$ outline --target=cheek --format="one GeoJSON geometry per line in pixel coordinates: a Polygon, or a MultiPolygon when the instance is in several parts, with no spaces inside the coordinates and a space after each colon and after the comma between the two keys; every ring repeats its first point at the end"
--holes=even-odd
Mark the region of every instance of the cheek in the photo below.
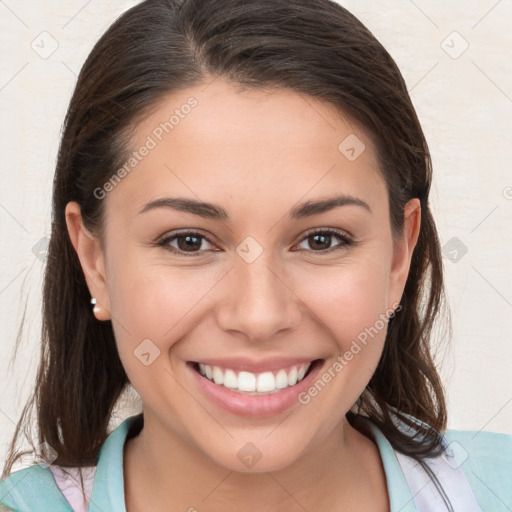
{"type": "MultiPolygon", "coordinates": [[[[109,295],[112,318],[120,355],[127,370],[140,368],[140,363],[133,355],[144,340],[150,340],[162,354],[168,351],[175,343],[194,329],[198,316],[207,302],[208,293],[222,277],[222,273],[212,269],[205,268],[201,270],[154,263],[135,255],[126,254],[119,261],[123,263],[109,270],[109,295]]],[[[154,362],[160,364],[163,358],[154,362]]],[[[146,341],[149,347],[153,346],[146,341]]]]}
{"type": "Polygon", "coordinates": [[[302,282],[301,286],[297,286],[297,294],[323,324],[332,334],[341,350],[364,330],[373,326],[382,314],[386,314],[388,299],[389,267],[386,257],[369,256],[347,261],[336,267],[317,268],[304,273],[304,279],[296,281],[302,282]]]}
{"type": "Polygon", "coordinates": [[[350,264],[342,268],[332,268],[321,273],[317,271],[310,275],[308,283],[298,294],[311,309],[317,323],[322,326],[320,337],[329,342],[329,352],[334,355],[327,363],[325,368],[301,398],[301,402],[316,411],[312,416],[326,414],[328,418],[322,427],[327,433],[350,408],[364,390],[378,365],[384,345],[390,312],[387,308],[388,282],[385,262],[376,259],[373,263],[368,260],[350,264]]]}

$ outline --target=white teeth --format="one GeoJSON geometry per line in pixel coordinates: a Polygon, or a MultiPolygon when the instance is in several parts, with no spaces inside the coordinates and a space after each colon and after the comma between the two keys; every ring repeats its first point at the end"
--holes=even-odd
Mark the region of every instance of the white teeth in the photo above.
{"type": "Polygon", "coordinates": [[[296,367],[293,367],[291,371],[288,374],[288,385],[291,386],[295,385],[297,382],[297,375],[298,373],[296,367]]]}
{"type": "Polygon", "coordinates": [[[234,391],[242,393],[255,395],[260,394],[271,394],[296,384],[303,379],[311,364],[307,363],[300,366],[296,366],[286,369],[281,369],[276,372],[267,371],[260,374],[244,371],[236,372],[230,369],[223,369],[217,366],[212,366],[199,363],[199,369],[201,374],[218,385],[222,385],[234,391]]]}
{"type": "Polygon", "coordinates": [[[275,381],[275,387],[278,389],[283,389],[287,387],[288,387],[288,376],[285,370],[281,369],[283,370],[279,370],[276,376],[275,381]]]}
{"type": "Polygon", "coordinates": [[[256,377],[254,374],[247,372],[243,371],[238,374],[238,389],[241,391],[256,391],[256,377]]]}
{"type": "Polygon", "coordinates": [[[298,381],[301,381],[303,379],[306,372],[306,370],[303,365],[298,371],[297,378],[298,381]]]}
{"type": "Polygon", "coordinates": [[[257,392],[265,392],[274,391],[276,388],[276,380],[272,373],[273,372],[265,372],[258,375],[257,382],[257,392]]]}
{"type": "Polygon", "coordinates": [[[238,386],[238,382],[237,375],[233,371],[229,369],[225,371],[224,376],[224,386],[230,388],[237,388],[238,386]]]}
{"type": "Polygon", "coordinates": [[[222,385],[224,382],[224,374],[220,368],[216,366],[215,366],[212,371],[214,383],[218,385],[222,385]]]}

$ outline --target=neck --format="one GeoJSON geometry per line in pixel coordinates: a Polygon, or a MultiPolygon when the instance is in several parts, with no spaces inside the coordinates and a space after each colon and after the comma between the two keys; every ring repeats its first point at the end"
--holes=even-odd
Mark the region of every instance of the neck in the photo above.
{"type": "MultiPolygon", "coordinates": [[[[173,504],[172,510],[196,511],[207,510],[213,512],[242,509],[247,512],[294,510],[332,510],[333,503],[344,503],[343,510],[361,510],[361,496],[375,496],[381,506],[388,496],[382,496],[385,477],[378,450],[372,441],[352,427],[345,418],[320,442],[306,450],[293,463],[282,469],[272,471],[252,472],[236,472],[219,465],[206,454],[161,423],[153,414],[144,413],[144,427],[139,434],[125,442],[124,460],[126,512],[142,509],[169,511],[169,504],[173,504]]],[[[388,509],[377,507],[373,511],[388,509]]]]}

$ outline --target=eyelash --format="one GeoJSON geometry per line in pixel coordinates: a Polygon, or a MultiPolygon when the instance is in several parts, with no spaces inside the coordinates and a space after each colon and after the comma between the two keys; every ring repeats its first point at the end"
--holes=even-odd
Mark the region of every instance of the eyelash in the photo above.
{"type": "MultiPolygon", "coordinates": [[[[337,237],[341,243],[335,246],[325,250],[313,251],[312,249],[310,252],[321,254],[331,253],[343,249],[356,245],[356,242],[349,237],[346,233],[330,228],[323,229],[317,229],[306,232],[305,236],[298,242],[301,243],[309,237],[316,234],[331,235],[337,237]]],[[[173,253],[189,257],[197,257],[202,255],[204,251],[188,252],[177,249],[169,245],[170,242],[180,237],[189,236],[194,236],[200,239],[205,239],[208,243],[213,244],[206,236],[194,231],[186,231],[178,232],[157,241],[155,245],[159,247],[163,247],[173,253]]]]}

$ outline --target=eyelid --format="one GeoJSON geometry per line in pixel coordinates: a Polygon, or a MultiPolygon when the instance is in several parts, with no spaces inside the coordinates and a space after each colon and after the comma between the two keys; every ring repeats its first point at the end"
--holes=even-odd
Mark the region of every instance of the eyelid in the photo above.
{"type": "MultiPolygon", "coordinates": [[[[185,229],[173,231],[165,234],[157,239],[154,243],[154,245],[166,248],[169,245],[170,241],[175,239],[180,236],[192,235],[196,235],[201,238],[205,240],[212,245],[216,245],[210,238],[210,237],[203,234],[201,230],[197,228],[183,228],[185,229]]],[[[170,251],[178,254],[188,256],[201,255],[205,253],[205,250],[194,252],[187,253],[187,252],[178,250],[173,247],[170,247],[170,251]]]]}
{"type": "Polygon", "coordinates": [[[320,233],[327,233],[339,236],[348,240],[353,240],[353,236],[346,231],[339,228],[323,227],[325,228],[312,228],[306,231],[302,236],[299,241],[301,241],[313,234],[320,233]]]}
{"type": "Polygon", "coordinates": [[[357,245],[357,243],[352,236],[347,232],[338,228],[324,227],[326,228],[312,228],[304,233],[295,245],[301,243],[309,237],[309,236],[317,234],[325,234],[336,237],[340,240],[340,243],[334,246],[324,250],[318,251],[303,249],[299,249],[299,251],[305,251],[312,254],[325,255],[330,254],[338,250],[341,250],[348,247],[357,245]]]}
{"type": "MultiPolygon", "coordinates": [[[[303,233],[298,241],[294,245],[301,243],[310,236],[316,234],[325,234],[337,237],[342,242],[332,247],[324,250],[318,251],[303,249],[298,250],[303,251],[320,254],[328,254],[342,248],[358,244],[349,233],[338,228],[333,228],[325,227],[323,228],[312,228],[303,233]]],[[[156,246],[163,247],[175,254],[182,255],[186,257],[190,256],[194,256],[198,257],[203,255],[209,251],[205,250],[188,252],[179,250],[169,245],[170,241],[175,239],[180,236],[195,235],[213,245],[217,245],[209,239],[210,238],[202,233],[200,229],[196,228],[186,228],[184,229],[171,232],[159,237],[155,243],[156,246]]]]}

